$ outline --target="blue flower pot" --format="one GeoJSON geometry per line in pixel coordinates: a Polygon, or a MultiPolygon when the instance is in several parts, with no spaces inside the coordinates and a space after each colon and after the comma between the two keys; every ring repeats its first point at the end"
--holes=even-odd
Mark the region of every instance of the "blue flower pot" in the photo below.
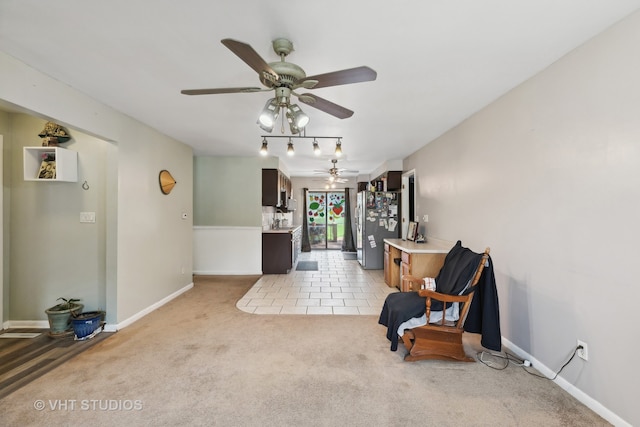
{"type": "Polygon", "coordinates": [[[87,312],[81,313],[75,317],[71,319],[72,324],[75,334],[77,338],[83,338],[89,335],[95,331],[101,324],[104,316],[104,312],[100,311],[93,311],[91,312],[87,312]]]}

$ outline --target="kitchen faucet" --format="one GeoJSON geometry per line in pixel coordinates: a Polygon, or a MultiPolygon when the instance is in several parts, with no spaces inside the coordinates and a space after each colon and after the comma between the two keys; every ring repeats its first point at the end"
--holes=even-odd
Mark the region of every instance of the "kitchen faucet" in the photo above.
{"type": "Polygon", "coordinates": [[[274,217],[272,225],[273,230],[274,229],[278,229],[280,228],[281,220],[280,218],[276,218],[276,217],[278,213],[282,214],[284,213],[280,208],[276,208],[276,209],[274,212],[274,217]]]}

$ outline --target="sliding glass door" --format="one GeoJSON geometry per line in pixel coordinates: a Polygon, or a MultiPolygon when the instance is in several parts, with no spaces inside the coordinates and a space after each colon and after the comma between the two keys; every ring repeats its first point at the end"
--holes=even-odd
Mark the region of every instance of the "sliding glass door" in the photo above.
{"type": "Polygon", "coordinates": [[[345,199],[345,195],[344,191],[334,191],[330,192],[314,191],[307,192],[307,224],[309,235],[311,249],[341,249],[344,235],[345,199]]]}

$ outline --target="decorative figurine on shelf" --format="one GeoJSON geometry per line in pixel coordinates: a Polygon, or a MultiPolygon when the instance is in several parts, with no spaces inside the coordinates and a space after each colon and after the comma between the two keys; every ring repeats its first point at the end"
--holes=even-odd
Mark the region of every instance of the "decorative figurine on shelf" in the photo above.
{"type": "Polygon", "coordinates": [[[46,153],[42,155],[42,160],[38,176],[39,179],[56,179],[56,166],[55,155],[51,153],[46,153]]]}
{"type": "Polygon", "coordinates": [[[43,140],[42,146],[58,146],[58,143],[63,143],[68,141],[70,137],[67,131],[60,125],[53,122],[47,122],[43,130],[38,134],[43,140]]]}

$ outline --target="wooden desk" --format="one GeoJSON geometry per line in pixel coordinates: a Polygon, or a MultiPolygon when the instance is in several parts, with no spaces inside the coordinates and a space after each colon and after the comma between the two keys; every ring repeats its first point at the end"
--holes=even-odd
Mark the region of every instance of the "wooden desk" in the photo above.
{"type": "Polygon", "coordinates": [[[402,291],[409,291],[408,285],[400,282],[401,275],[409,274],[418,277],[436,277],[444,263],[446,255],[454,245],[454,243],[434,239],[430,239],[425,243],[417,243],[400,239],[384,239],[384,273],[385,283],[390,287],[396,287],[402,291]],[[395,264],[394,259],[401,259],[400,265],[395,264]]]}

